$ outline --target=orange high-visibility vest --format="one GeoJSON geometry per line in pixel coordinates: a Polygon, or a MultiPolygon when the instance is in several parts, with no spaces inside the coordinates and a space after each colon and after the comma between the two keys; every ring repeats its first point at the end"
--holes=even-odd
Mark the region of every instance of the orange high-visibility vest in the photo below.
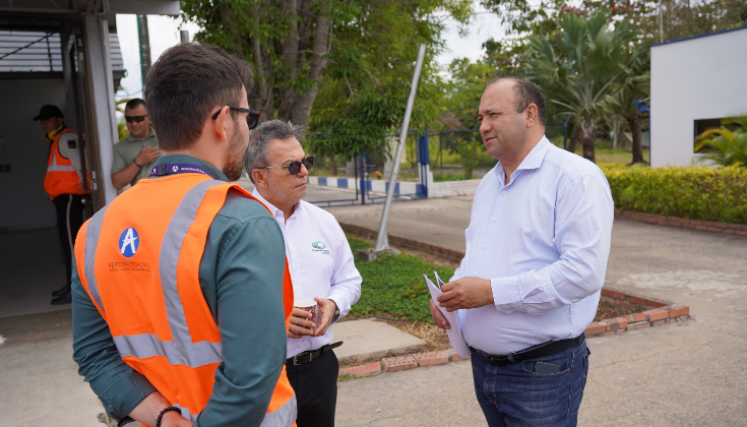
{"type": "MultiPolygon", "coordinates": [[[[228,192],[232,189],[249,198],[254,198],[239,186],[215,180],[197,173],[186,173],[143,180],[102,209],[81,227],[75,245],[77,267],[82,285],[109,326],[115,344],[124,361],[147,378],[170,403],[180,408],[182,416],[195,422],[212,394],[215,371],[222,361],[221,333],[201,291],[199,269],[209,229],[215,217],[223,206],[228,192]]],[[[283,367],[263,422],[262,427],[295,427],[297,405],[295,395],[283,367]]],[[[293,289],[286,259],[283,287],[286,333],[293,308],[293,289]]]]}
{"type": "Polygon", "coordinates": [[[47,170],[44,181],[44,191],[53,199],[62,194],[72,194],[83,195],[87,194],[83,187],[81,179],[71,160],[62,156],[59,150],[59,141],[61,136],[66,133],[75,133],[70,127],[65,127],[55,137],[50,147],[47,170]]]}

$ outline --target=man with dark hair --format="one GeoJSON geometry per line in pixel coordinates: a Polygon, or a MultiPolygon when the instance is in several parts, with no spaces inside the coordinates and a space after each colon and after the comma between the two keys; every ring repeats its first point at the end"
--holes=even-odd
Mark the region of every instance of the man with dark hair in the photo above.
{"type": "Polygon", "coordinates": [[[133,98],[125,104],[124,116],[129,135],[114,145],[113,150],[111,177],[113,186],[119,190],[129,184],[134,185],[141,179],[148,177],[149,173],[160,153],[158,146],[158,139],[154,130],[151,126],[151,121],[148,115],[148,111],[143,100],[139,98],[133,98]]]}
{"type": "Polygon", "coordinates": [[[250,130],[257,125],[259,113],[248,108],[247,91],[252,89],[251,70],[246,63],[216,47],[182,43],[165,51],[149,71],[146,101],[159,134],[161,154],[149,176],[111,202],[82,227],[75,244],[76,271],[73,277],[73,356],[86,380],[101,400],[109,414],[124,423],[129,417],[149,426],[293,426],[296,415],[296,399],[284,369],[287,326],[292,311],[293,293],[280,229],[267,208],[239,186],[226,182],[239,179],[250,130]]]}
{"type": "Polygon", "coordinates": [[[255,186],[254,195],[269,208],[283,232],[287,257],[293,282],[294,295],[300,300],[314,301],[319,309],[318,325],[310,314],[301,308],[294,308],[288,333],[286,370],[298,401],[298,427],[334,427],[339,365],[333,349],[342,343],[331,344],[333,337],[331,324],[347,314],[351,307],[360,297],[362,279],[355,266],[352,252],[343,230],[332,214],[314,205],[301,200],[305,195],[308,170],[313,164],[313,156],[306,156],[300,142],[303,138],[301,129],[289,122],[274,120],[263,123],[253,132],[246,158],[246,168],[255,186]]]}
{"type": "MultiPolygon", "coordinates": [[[[544,102],[538,88],[530,82],[508,78],[491,81],[482,96],[478,114],[481,135],[488,154],[498,160],[497,166],[483,178],[475,196],[469,226],[466,231],[466,254],[450,282],[443,285],[437,304],[448,311],[459,310],[461,331],[472,352],[472,371],[477,398],[490,426],[575,426],[588,372],[588,352],[583,331],[594,318],[605,276],[610,247],[614,204],[606,177],[596,165],[576,155],[556,147],[545,137],[544,102]]],[[[449,324],[431,299],[430,306],[434,323],[442,328],[458,327],[449,324]]]]}
{"type": "Polygon", "coordinates": [[[56,105],[44,105],[37,116],[32,120],[39,121],[47,139],[50,143],[47,170],[44,180],[44,190],[50,197],[55,207],[59,240],[61,245],[66,274],[64,286],[52,292],[52,306],[71,303],[71,291],[72,257],[74,241],[76,235],[83,222],[84,206],[84,197],[88,194],[86,182],[84,180],[82,158],[78,145],[76,133],[64,123],[64,117],[62,112],[56,105]]]}

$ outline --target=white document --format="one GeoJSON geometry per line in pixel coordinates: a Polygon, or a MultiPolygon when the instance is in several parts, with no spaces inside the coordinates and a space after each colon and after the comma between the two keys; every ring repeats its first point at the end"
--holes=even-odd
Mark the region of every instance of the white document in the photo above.
{"type": "Polygon", "coordinates": [[[461,325],[457,315],[458,311],[450,312],[438,305],[437,297],[443,293],[440,289],[443,284],[437,273],[434,272],[438,285],[435,285],[425,274],[424,276],[429,288],[432,298],[436,305],[449,323],[451,327],[447,331],[451,347],[462,357],[470,356],[471,353],[461,333],[461,325]]]}

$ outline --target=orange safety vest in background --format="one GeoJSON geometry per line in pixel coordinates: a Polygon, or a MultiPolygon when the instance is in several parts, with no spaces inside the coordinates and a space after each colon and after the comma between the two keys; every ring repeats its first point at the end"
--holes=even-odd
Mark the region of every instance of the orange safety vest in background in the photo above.
{"type": "Polygon", "coordinates": [[[65,126],[55,137],[50,147],[47,170],[44,181],[44,191],[53,199],[62,194],[72,194],[83,195],[88,194],[84,189],[80,176],[70,160],[61,155],[59,149],[59,141],[61,136],[66,133],[76,133],[70,128],[65,126]]]}
{"type": "MultiPolygon", "coordinates": [[[[203,295],[200,285],[199,270],[209,229],[215,217],[223,206],[228,192],[233,189],[249,198],[255,199],[240,186],[219,181],[197,173],[186,173],[143,180],[102,209],[81,227],[75,245],[75,256],[82,285],[109,326],[115,344],[124,361],[147,378],[155,388],[189,420],[195,421],[212,395],[215,371],[222,362],[222,348],[220,331],[203,295]]],[[[261,427],[295,427],[297,407],[295,395],[283,367],[261,427]]],[[[287,332],[293,307],[293,289],[286,259],[283,285],[284,305],[287,332]]]]}

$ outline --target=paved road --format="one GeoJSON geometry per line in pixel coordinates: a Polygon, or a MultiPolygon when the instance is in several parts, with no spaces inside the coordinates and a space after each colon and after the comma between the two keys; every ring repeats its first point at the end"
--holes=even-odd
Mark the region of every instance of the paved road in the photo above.
{"type": "MultiPolygon", "coordinates": [[[[747,426],[747,249],[747,238],[652,225],[621,219],[615,221],[610,259],[605,286],[691,305],[692,322],[626,333],[619,336],[590,339],[591,369],[580,418],[580,426],[747,426]]],[[[479,413],[471,383],[469,362],[458,362],[456,366],[449,365],[389,374],[341,383],[337,418],[339,426],[479,426],[485,423],[474,419],[479,413]]],[[[433,199],[394,204],[388,229],[391,233],[464,251],[463,229],[468,223],[470,199],[433,199]]],[[[381,206],[330,208],[340,221],[378,228],[381,206]]]]}

